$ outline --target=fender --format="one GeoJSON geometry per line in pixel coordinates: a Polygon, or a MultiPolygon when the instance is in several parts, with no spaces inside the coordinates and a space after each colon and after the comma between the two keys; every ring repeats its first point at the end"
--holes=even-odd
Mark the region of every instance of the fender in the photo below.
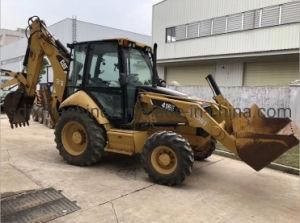
{"type": "Polygon", "coordinates": [[[98,123],[102,125],[106,125],[110,123],[109,122],[107,118],[105,116],[103,112],[99,107],[89,95],[83,91],[81,91],[81,90],[77,92],[68,97],[67,99],[62,102],[59,108],[59,110],[62,110],[63,108],[77,106],[82,108],[89,112],[95,119],[98,123]]]}

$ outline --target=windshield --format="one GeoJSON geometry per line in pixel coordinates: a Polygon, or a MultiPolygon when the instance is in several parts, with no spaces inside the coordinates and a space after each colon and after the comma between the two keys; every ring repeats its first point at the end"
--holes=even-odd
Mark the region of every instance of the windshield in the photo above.
{"type": "Polygon", "coordinates": [[[129,49],[125,49],[125,54],[126,68],[128,79],[128,83],[129,85],[140,86],[144,85],[148,86],[152,85],[153,72],[152,68],[152,64],[149,55],[141,49],[131,48],[127,48],[129,49]]]}

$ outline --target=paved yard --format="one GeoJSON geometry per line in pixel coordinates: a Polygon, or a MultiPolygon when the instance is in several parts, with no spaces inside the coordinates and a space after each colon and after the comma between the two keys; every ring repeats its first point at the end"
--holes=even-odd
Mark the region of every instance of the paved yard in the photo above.
{"type": "Polygon", "coordinates": [[[254,171],[239,161],[233,160],[215,155],[205,162],[196,162],[191,176],[187,178],[183,185],[179,187],[167,187],[154,184],[150,182],[141,167],[137,158],[117,157],[111,157],[93,167],[83,168],[68,165],[62,159],[55,148],[53,131],[33,122],[30,127],[11,130],[7,119],[1,116],[1,192],[11,192],[38,188],[53,187],[58,190],[62,190],[63,194],[71,200],[75,200],[82,209],[74,213],[55,220],[52,222],[129,222],[215,222],[276,222],[280,223],[289,222],[299,222],[300,216],[300,182],[299,177],[282,173],[271,169],[265,169],[258,173],[254,171]]]}

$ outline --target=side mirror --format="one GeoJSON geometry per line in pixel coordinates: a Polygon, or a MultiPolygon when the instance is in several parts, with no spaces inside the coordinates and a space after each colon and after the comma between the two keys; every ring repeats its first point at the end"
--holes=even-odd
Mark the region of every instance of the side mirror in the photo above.
{"type": "Polygon", "coordinates": [[[119,81],[121,86],[123,86],[127,85],[128,81],[127,75],[124,73],[120,73],[119,81]]]}
{"type": "Polygon", "coordinates": [[[166,81],[160,78],[159,78],[158,82],[158,86],[162,87],[166,87],[166,81]]]}

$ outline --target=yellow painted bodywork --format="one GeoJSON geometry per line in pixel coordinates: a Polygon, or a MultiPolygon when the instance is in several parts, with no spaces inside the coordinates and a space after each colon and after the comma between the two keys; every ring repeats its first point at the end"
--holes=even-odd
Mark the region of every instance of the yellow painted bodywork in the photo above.
{"type": "Polygon", "coordinates": [[[31,40],[29,45],[30,49],[26,73],[6,72],[5,76],[10,76],[14,78],[0,85],[0,89],[17,84],[20,86],[22,86],[25,91],[27,96],[35,97],[36,92],[36,88],[39,79],[42,66],[43,57],[47,57],[51,64],[52,68],[54,72],[53,85],[50,114],[52,118],[54,123],[56,123],[59,117],[57,109],[57,104],[61,103],[63,99],[65,87],[66,86],[67,74],[66,66],[69,64],[69,58],[56,47],[55,39],[53,37],[46,28],[44,23],[40,19],[36,19],[32,21],[29,27],[30,35],[31,40]],[[59,56],[62,60],[59,62],[57,58],[59,56]]]}
{"type": "Polygon", "coordinates": [[[122,130],[120,129],[109,129],[111,130],[107,131],[108,143],[106,148],[105,151],[109,152],[122,153],[120,154],[132,155],[136,153],[141,153],[143,149],[145,142],[146,141],[148,137],[148,133],[145,131],[122,130]]]}
{"type": "Polygon", "coordinates": [[[59,108],[60,110],[64,108],[71,107],[79,107],[84,109],[90,113],[95,119],[99,124],[103,125],[107,128],[109,128],[109,122],[105,116],[103,112],[90,96],[83,91],[77,91],[77,92],[73,94],[66,99],[62,102],[59,108]]]}
{"type": "MultiPolygon", "coordinates": [[[[217,140],[227,148],[236,154],[236,146],[235,137],[231,133],[227,131],[223,123],[218,123],[216,119],[209,114],[202,106],[205,101],[199,101],[191,99],[182,100],[182,98],[178,98],[155,93],[150,93],[140,93],[138,103],[145,104],[140,106],[143,107],[144,105],[150,109],[154,107],[153,99],[154,100],[170,103],[174,105],[180,110],[180,114],[177,114],[177,120],[181,120],[182,124],[194,128],[201,128],[207,132],[211,136],[217,140]]],[[[147,119],[142,116],[142,121],[137,118],[136,117],[135,122],[142,122],[147,119]]],[[[148,120],[153,120],[152,114],[149,114],[148,120]]],[[[193,140],[203,140],[191,136],[190,138],[193,140]]],[[[225,117],[218,117],[219,121],[225,120],[225,117]]],[[[171,120],[175,120],[170,118],[165,121],[171,120]]],[[[140,112],[137,112],[137,115],[140,115],[140,112]]]]}

